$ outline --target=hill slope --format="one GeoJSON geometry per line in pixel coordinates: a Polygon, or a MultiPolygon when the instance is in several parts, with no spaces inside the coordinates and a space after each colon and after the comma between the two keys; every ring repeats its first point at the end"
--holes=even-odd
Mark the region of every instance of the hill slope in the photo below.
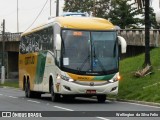
{"type": "Polygon", "coordinates": [[[119,92],[118,97],[119,99],[138,100],[142,101],[159,102],[160,104],[160,48],[156,48],[152,50],[151,51],[151,63],[153,67],[153,74],[142,78],[138,78],[134,77],[134,72],[138,70],[143,65],[144,61],[144,54],[137,56],[125,59],[120,62],[120,73],[122,77],[122,78],[120,81],[119,88],[119,92]]]}

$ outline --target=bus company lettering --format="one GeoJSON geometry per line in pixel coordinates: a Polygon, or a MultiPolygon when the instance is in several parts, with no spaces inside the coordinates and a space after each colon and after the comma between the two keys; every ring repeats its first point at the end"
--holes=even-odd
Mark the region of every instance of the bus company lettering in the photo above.
{"type": "Polygon", "coordinates": [[[25,57],[25,65],[34,64],[35,60],[35,57],[33,56],[28,56],[30,57],[25,57]]]}
{"type": "Polygon", "coordinates": [[[80,80],[89,80],[89,78],[87,77],[78,76],[77,78],[80,80]]]}

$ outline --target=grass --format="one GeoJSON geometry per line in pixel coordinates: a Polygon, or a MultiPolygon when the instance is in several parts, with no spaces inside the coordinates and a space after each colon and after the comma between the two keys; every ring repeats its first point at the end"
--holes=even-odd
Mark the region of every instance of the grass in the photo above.
{"type": "Polygon", "coordinates": [[[120,62],[120,73],[122,77],[122,80],[120,80],[119,89],[119,93],[117,97],[120,99],[135,100],[153,102],[159,102],[160,104],[160,48],[156,48],[152,50],[151,49],[150,55],[151,59],[151,63],[153,67],[153,74],[145,77],[139,78],[134,77],[134,72],[136,71],[143,65],[144,61],[144,54],[142,54],[138,56],[125,59],[120,62]]]}
{"type": "Polygon", "coordinates": [[[10,87],[19,88],[19,86],[18,82],[6,82],[3,84],[0,83],[0,86],[6,86],[10,87]]]}

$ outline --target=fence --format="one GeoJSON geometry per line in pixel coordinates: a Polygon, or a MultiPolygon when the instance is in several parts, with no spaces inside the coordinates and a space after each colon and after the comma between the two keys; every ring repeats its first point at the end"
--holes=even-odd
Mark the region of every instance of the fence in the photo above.
{"type": "MultiPolygon", "coordinates": [[[[5,41],[19,41],[20,39],[20,37],[21,33],[6,33],[5,36],[5,41]]],[[[1,33],[0,36],[0,43],[3,39],[3,37],[1,33]]]]}
{"type": "MultiPolygon", "coordinates": [[[[145,46],[145,30],[143,29],[127,29],[129,30],[125,29],[120,29],[122,30],[118,30],[118,34],[121,36],[123,36],[126,40],[127,41],[127,45],[140,46],[145,46]]],[[[150,32],[150,46],[155,47],[159,47],[160,45],[160,29],[151,29],[150,32]]]]}

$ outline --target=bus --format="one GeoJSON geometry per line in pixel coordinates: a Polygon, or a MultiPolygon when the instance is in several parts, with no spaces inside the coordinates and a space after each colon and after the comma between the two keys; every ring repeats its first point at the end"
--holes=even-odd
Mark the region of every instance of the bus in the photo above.
{"type": "Polygon", "coordinates": [[[90,17],[60,16],[62,17],[57,17],[50,20],[46,23],[31,30],[22,34],[21,37],[19,49],[19,87],[25,91],[25,96],[29,98],[32,97],[41,97],[41,94],[47,93],[51,94],[51,101],[57,101],[61,100],[65,98],[70,99],[77,97],[90,97],[95,96],[98,102],[105,102],[107,95],[111,94],[116,95],[118,92],[118,84],[120,79],[119,70],[119,53],[126,53],[126,42],[124,38],[118,35],[114,25],[105,19],[102,18],[90,17]]]}

